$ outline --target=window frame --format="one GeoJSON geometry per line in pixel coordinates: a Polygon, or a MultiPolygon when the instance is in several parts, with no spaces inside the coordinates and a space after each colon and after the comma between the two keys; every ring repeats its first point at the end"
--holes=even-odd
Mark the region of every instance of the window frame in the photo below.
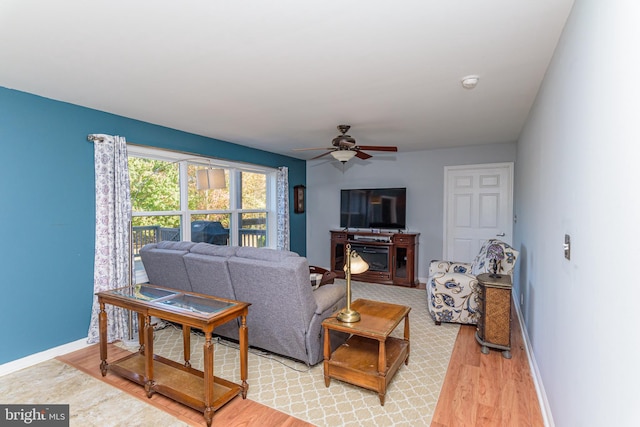
{"type": "Polygon", "coordinates": [[[244,213],[264,213],[267,219],[266,228],[266,241],[264,247],[275,248],[277,243],[277,212],[276,191],[277,169],[253,164],[228,161],[196,154],[180,152],[131,144],[127,145],[128,156],[169,162],[178,165],[179,171],[180,210],[132,212],[132,217],[149,216],[168,216],[172,215],[181,217],[180,226],[182,241],[191,241],[191,215],[222,214],[230,214],[230,246],[239,246],[239,217],[244,213]],[[190,210],[188,206],[188,164],[227,169],[229,182],[229,209],[219,210],[190,210]],[[240,182],[241,178],[241,172],[264,174],[266,179],[266,209],[242,209],[238,207],[242,197],[240,182]]]}

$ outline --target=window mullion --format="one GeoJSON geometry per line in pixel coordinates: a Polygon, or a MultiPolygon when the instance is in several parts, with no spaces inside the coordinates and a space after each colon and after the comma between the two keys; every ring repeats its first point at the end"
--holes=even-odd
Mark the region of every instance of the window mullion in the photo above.
{"type": "Polygon", "coordinates": [[[188,204],[188,161],[182,161],[179,163],[180,201],[182,231],[183,241],[191,241],[191,217],[188,204]]]}

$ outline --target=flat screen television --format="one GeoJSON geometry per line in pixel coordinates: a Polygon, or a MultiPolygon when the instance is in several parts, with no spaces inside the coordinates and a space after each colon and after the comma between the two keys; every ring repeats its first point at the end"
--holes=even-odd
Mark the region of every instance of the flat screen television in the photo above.
{"type": "Polygon", "coordinates": [[[376,188],[372,189],[341,189],[340,218],[340,228],[396,229],[400,230],[406,228],[406,188],[376,188]]]}

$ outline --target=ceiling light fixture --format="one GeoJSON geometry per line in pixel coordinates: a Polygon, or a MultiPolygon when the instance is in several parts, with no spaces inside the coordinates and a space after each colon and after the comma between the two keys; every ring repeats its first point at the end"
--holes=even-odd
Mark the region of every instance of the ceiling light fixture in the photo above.
{"type": "Polygon", "coordinates": [[[464,77],[461,79],[461,83],[464,89],[471,89],[475,88],[479,81],[479,77],[476,75],[471,75],[464,77]]]}
{"type": "Polygon", "coordinates": [[[330,153],[335,159],[341,161],[339,162],[345,163],[355,156],[357,152],[350,150],[337,150],[330,153]]]}
{"type": "Polygon", "coordinates": [[[201,169],[197,171],[197,182],[196,180],[198,190],[205,190],[226,188],[226,184],[225,173],[224,169],[218,169],[209,168],[205,169],[201,169]]]}

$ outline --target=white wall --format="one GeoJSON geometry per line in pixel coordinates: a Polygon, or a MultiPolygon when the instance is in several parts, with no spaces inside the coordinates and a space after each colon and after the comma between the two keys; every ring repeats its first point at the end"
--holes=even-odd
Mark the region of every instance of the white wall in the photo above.
{"type": "Polygon", "coordinates": [[[307,257],[311,264],[327,267],[330,265],[330,237],[329,230],[339,229],[340,189],[346,188],[407,187],[407,223],[408,231],[421,233],[419,239],[419,269],[418,276],[423,283],[428,273],[428,262],[433,259],[441,259],[443,240],[443,211],[444,167],[453,165],[474,164],[515,161],[515,143],[483,145],[463,148],[443,149],[405,153],[376,153],[373,158],[366,161],[354,159],[344,165],[332,159],[307,162],[307,257]]]}
{"type": "Polygon", "coordinates": [[[640,74],[640,5],[634,0],[577,0],[517,148],[515,197],[518,220],[515,230],[515,247],[521,250],[519,273],[515,275],[516,292],[524,294],[523,314],[538,370],[551,411],[552,421],[558,426],[636,426],[640,416],[640,367],[640,333],[637,326],[640,285],[635,278],[640,260],[640,209],[638,185],[640,181],[639,153],[640,133],[638,122],[640,93],[637,79],[640,74]],[[565,233],[572,235],[571,261],[564,259],[562,245],[565,233]]]}

